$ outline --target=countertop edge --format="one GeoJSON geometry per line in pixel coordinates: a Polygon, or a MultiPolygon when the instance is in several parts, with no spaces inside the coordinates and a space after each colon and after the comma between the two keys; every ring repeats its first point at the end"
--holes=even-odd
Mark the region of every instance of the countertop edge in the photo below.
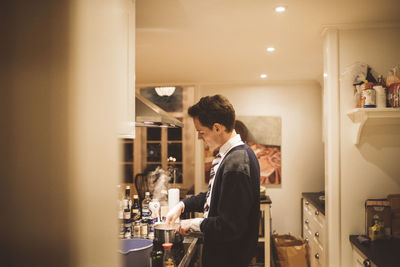
{"type": "Polygon", "coordinates": [[[322,204],[320,200],[319,201],[318,197],[324,194],[320,192],[303,192],[301,196],[311,202],[319,212],[321,212],[325,217],[325,204],[322,204]]]}
{"type": "Polygon", "coordinates": [[[268,195],[264,196],[267,198],[263,199],[260,199],[260,204],[272,204],[272,202],[269,196],[268,195]]]}

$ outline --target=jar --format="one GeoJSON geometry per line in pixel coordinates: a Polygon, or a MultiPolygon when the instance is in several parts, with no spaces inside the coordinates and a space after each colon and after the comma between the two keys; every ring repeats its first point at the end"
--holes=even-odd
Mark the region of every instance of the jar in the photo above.
{"type": "Polygon", "coordinates": [[[373,89],[375,90],[376,94],[376,107],[379,108],[386,108],[386,88],[380,85],[376,85],[378,86],[374,86],[373,89]]]}
{"type": "Polygon", "coordinates": [[[140,226],[140,231],[141,237],[146,238],[147,238],[148,234],[148,227],[147,223],[141,223],[140,226]]]}
{"type": "Polygon", "coordinates": [[[367,108],[375,108],[376,106],[376,92],[373,88],[373,84],[371,83],[367,83],[365,84],[365,88],[362,92],[362,103],[363,103],[362,107],[367,108]]]}
{"type": "Polygon", "coordinates": [[[392,107],[399,107],[400,105],[400,100],[399,102],[400,96],[400,82],[398,83],[392,83],[388,89],[388,93],[387,97],[389,106],[392,107]]]}
{"type": "Polygon", "coordinates": [[[140,237],[141,229],[140,222],[136,221],[134,224],[133,232],[133,236],[136,237],[140,237]]]}
{"type": "Polygon", "coordinates": [[[157,218],[151,218],[150,220],[149,218],[148,227],[148,238],[152,240],[154,239],[154,224],[157,218]]]}
{"type": "Polygon", "coordinates": [[[124,238],[129,239],[132,237],[132,225],[130,220],[126,220],[124,223],[124,238]]]}

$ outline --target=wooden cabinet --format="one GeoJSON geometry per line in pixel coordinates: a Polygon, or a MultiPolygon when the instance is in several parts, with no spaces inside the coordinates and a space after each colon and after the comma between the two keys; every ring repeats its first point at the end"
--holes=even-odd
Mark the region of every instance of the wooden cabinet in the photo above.
{"type": "Polygon", "coordinates": [[[325,266],[325,251],[326,245],[325,246],[326,239],[325,228],[325,216],[312,204],[306,199],[303,199],[303,237],[308,244],[309,248],[309,259],[312,267],[320,267],[325,266]]]}
{"type": "Polygon", "coordinates": [[[271,240],[270,233],[270,221],[271,223],[270,209],[271,203],[269,202],[267,203],[261,203],[260,205],[260,209],[262,213],[264,230],[264,237],[260,237],[258,241],[264,243],[264,265],[265,267],[269,267],[271,259],[270,254],[270,248],[271,250],[270,243],[270,238],[271,240]]]}

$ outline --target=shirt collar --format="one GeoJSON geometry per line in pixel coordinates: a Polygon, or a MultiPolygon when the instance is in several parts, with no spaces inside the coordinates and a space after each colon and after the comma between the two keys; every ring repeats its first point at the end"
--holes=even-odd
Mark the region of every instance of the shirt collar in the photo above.
{"type": "Polygon", "coordinates": [[[240,134],[236,134],[236,135],[232,137],[225,143],[221,146],[219,150],[219,154],[223,157],[233,148],[240,145],[244,144],[242,140],[241,139],[240,134]]]}

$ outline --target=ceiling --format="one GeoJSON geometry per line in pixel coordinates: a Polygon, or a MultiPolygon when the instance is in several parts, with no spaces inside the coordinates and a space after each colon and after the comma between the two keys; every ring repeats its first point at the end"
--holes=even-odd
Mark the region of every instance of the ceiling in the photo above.
{"type": "Polygon", "coordinates": [[[323,67],[322,32],[325,25],[355,24],[360,25],[381,25],[385,23],[398,23],[400,19],[400,0],[247,0],[136,0],[136,82],[140,84],[151,83],[161,84],[182,83],[228,83],[266,81],[278,81],[321,80],[323,67]],[[287,6],[287,12],[277,14],[273,9],[280,4],[287,6]],[[270,46],[276,47],[275,52],[271,53],[265,50],[270,46]],[[269,75],[264,80],[259,77],[263,73],[269,75]]]}

